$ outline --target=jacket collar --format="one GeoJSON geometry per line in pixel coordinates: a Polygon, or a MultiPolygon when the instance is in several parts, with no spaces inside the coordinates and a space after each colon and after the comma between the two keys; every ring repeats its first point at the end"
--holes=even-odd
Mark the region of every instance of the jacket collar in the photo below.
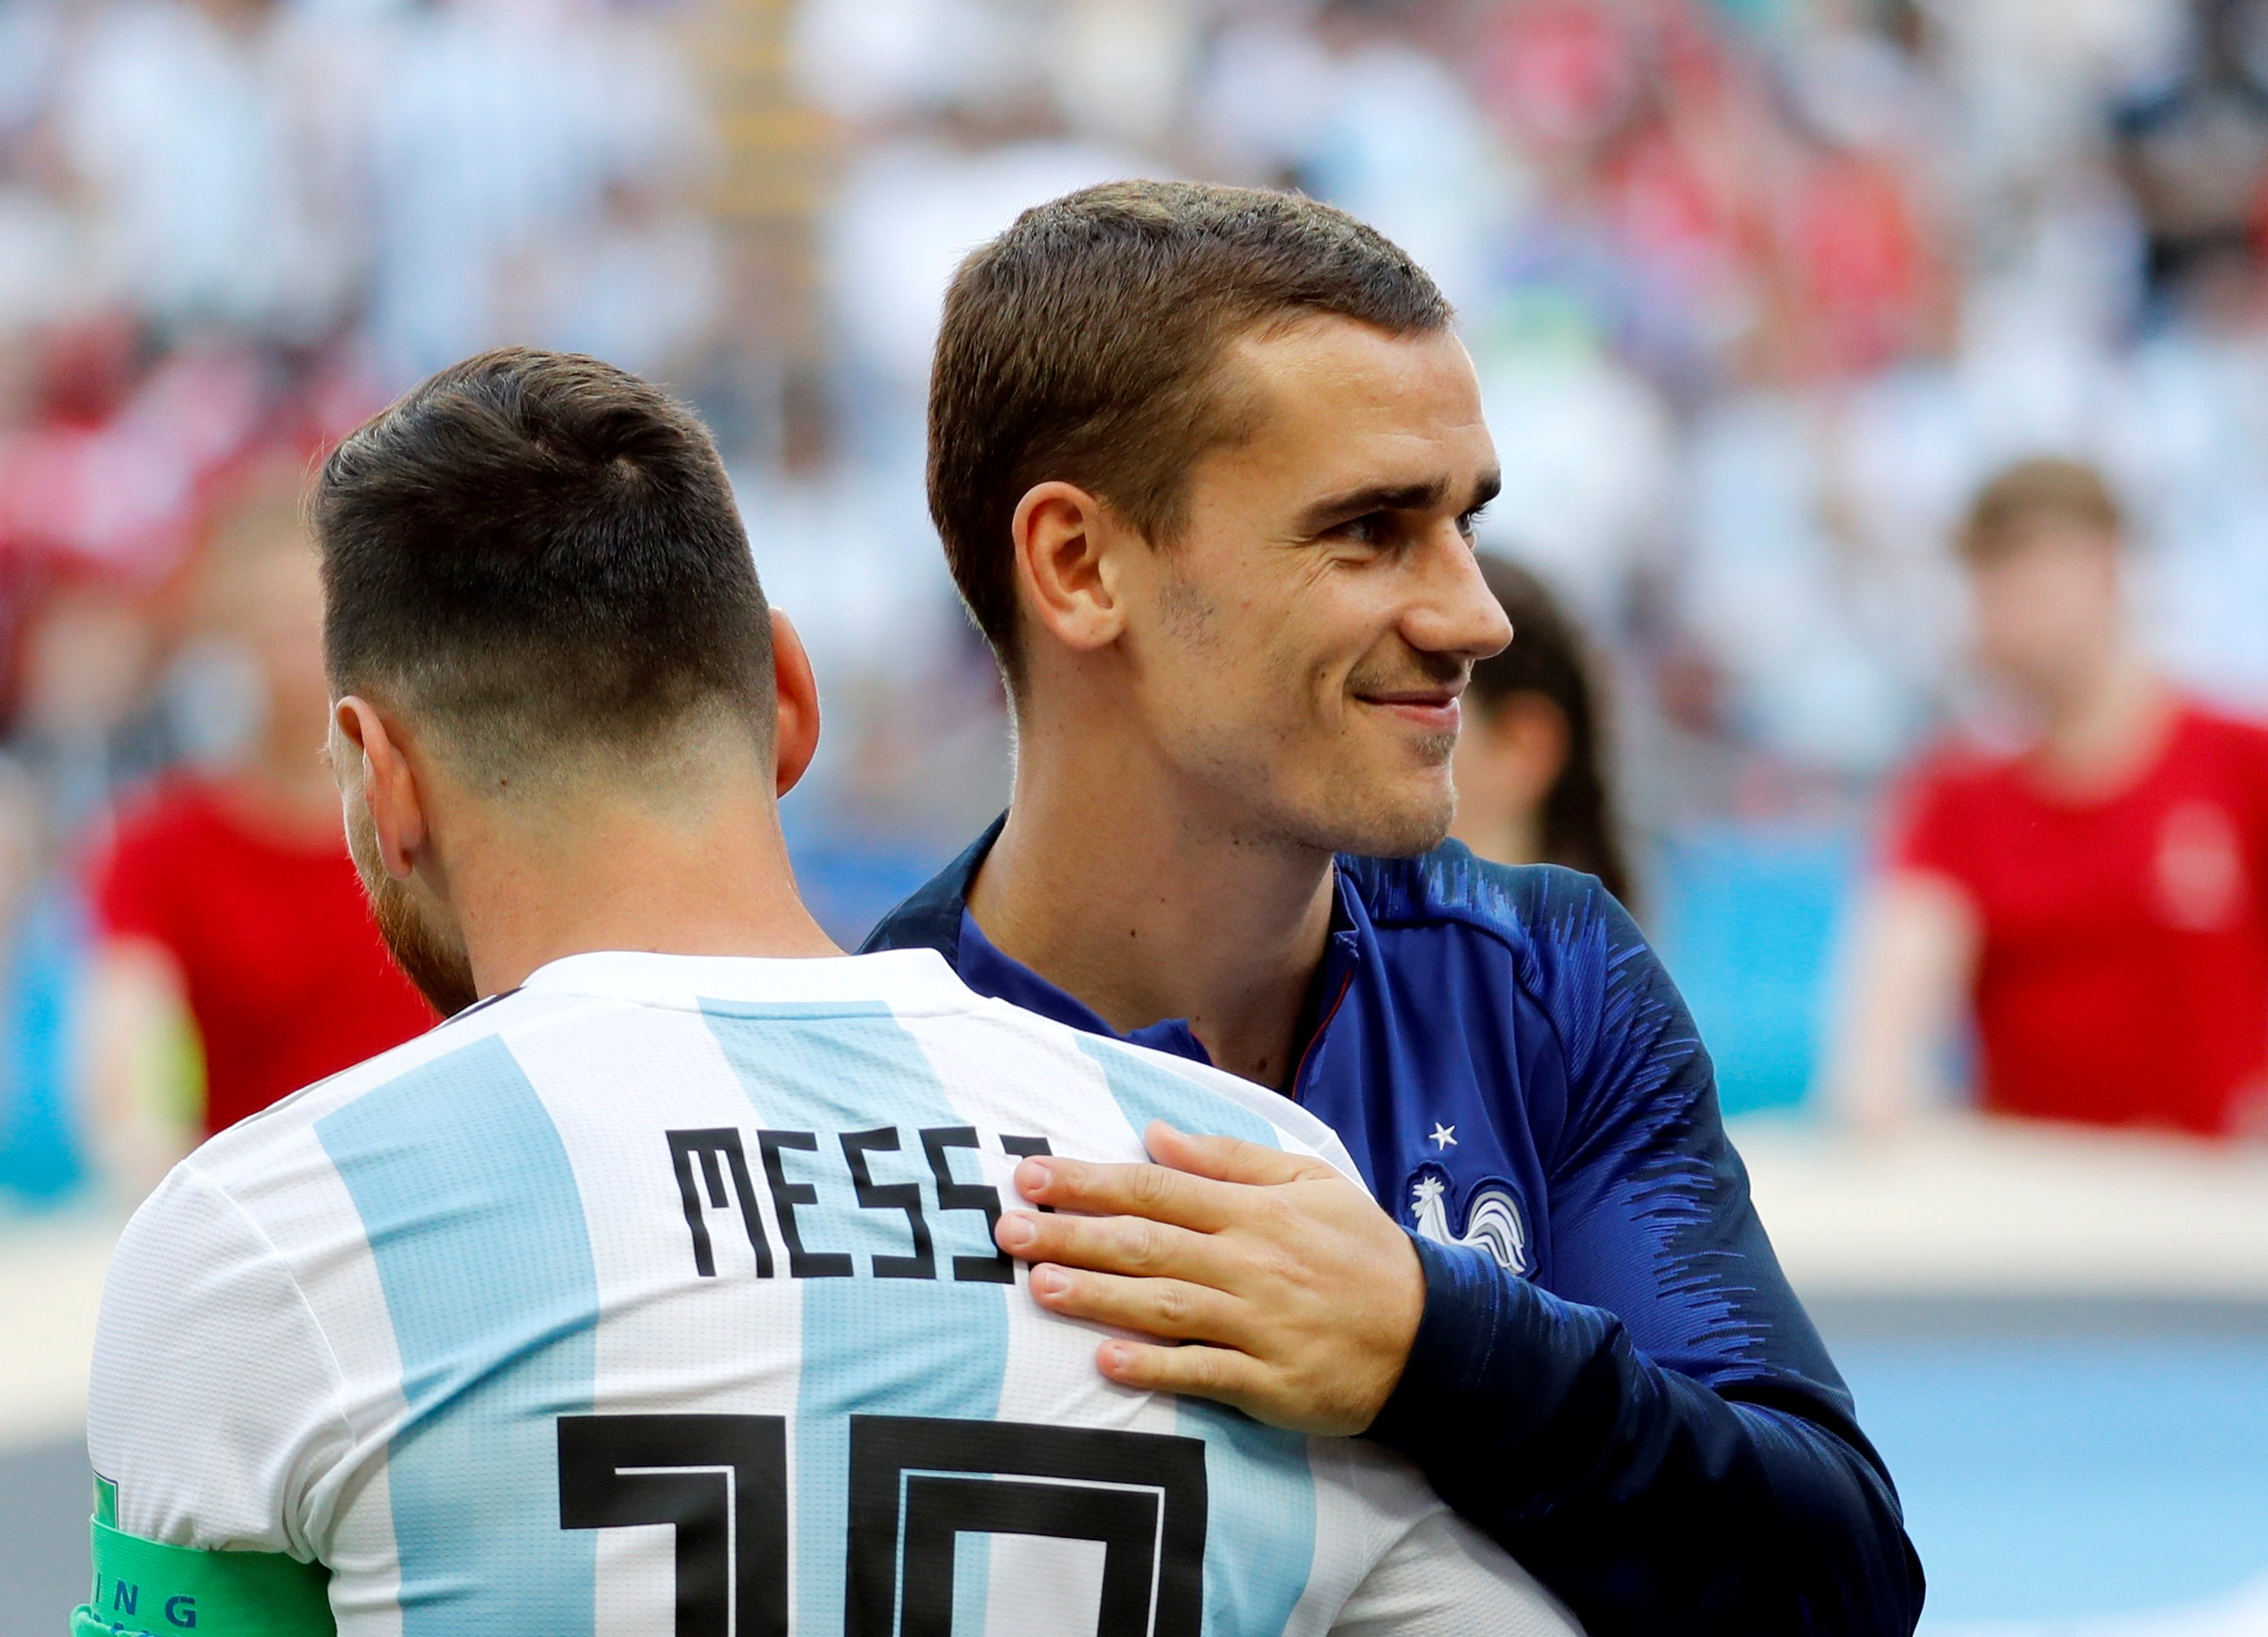
{"type": "Polygon", "coordinates": [[[922,947],[938,951],[956,971],[961,963],[960,944],[968,889],[980,866],[1004,830],[1007,815],[1005,810],[956,859],[877,923],[859,948],[861,954],[922,947]]]}
{"type": "MultiPolygon", "coordinates": [[[[1211,1060],[1185,1019],[1167,1019],[1122,1036],[1086,1004],[992,946],[967,909],[968,889],[1005,823],[1005,812],[954,860],[876,925],[860,952],[924,947],[939,952],[970,989],[1084,1031],[1126,1041],[1201,1062],[1211,1060]]],[[[1373,934],[1349,859],[1335,859],[1331,930],[1302,1026],[1301,1056],[1311,1055],[1313,1038],[1323,1030],[1373,934]]]]}

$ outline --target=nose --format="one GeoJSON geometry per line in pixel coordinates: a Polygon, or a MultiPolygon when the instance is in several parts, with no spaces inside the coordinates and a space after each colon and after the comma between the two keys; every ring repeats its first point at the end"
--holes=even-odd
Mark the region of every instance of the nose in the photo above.
{"type": "Polygon", "coordinates": [[[1421,555],[1425,564],[1423,579],[1403,620],[1403,636],[1416,649],[1474,663],[1502,651],[1513,638],[1511,621],[1484,579],[1474,548],[1454,526],[1446,527],[1421,555]]]}

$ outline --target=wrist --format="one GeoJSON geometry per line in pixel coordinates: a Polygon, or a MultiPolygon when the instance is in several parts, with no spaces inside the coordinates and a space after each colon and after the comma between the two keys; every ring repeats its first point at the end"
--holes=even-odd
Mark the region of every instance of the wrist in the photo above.
{"type": "Polygon", "coordinates": [[[1426,1438],[1482,1376],[1497,1335],[1506,1278],[1487,1253],[1460,1246],[1445,1246],[1404,1230],[1422,1279],[1422,1302],[1400,1372],[1367,1434],[1406,1451],[1426,1438]]]}
{"type": "Polygon", "coordinates": [[[1376,1382],[1351,1428],[1358,1434],[1373,1427],[1399,1390],[1422,1328],[1428,1301],[1428,1277],[1415,1237],[1399,1229],[1402,1241],[1395,1253],[1401,1265],[1401,1276],[1375,1294],[1380,1340],[1377,1356],[1384,1362],[1376,1382]]]}

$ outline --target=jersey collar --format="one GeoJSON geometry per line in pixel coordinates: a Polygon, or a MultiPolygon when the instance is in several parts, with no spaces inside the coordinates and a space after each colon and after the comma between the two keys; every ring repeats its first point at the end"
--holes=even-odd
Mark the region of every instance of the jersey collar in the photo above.
{"type": "Polygon", "coordinates": [[[767,958],[606,951],[578,954],[549,962],[525,979],[522,992],[694,1007],[714,1001],[787,1007],[872,1007],[900,1013],[961,1012],[979,1001],[933,949],[909,948],[875,954],[821,958],[767,958]]]}

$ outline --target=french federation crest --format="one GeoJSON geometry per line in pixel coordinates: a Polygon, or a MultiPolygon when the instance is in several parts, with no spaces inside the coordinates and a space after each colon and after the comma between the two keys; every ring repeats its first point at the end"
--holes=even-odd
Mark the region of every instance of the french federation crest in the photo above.
{"type": "Polygon", "coordinates": [[[1412,1179],[1410,1206],[1413,1228],[1418,1234],[1438,1243],[1462,1245],[1487,1250],[1510,1274],[1521,1277],[1529,1272],[1528,1236],[1519,1203],[1511,1191],[1500,1184],[1483,1184],[1467,1200],[1462,1233],[1454,1228],[1449,1217],[1447,1176],[1438,1167],[1423,1166],[1412,1179]]]}

